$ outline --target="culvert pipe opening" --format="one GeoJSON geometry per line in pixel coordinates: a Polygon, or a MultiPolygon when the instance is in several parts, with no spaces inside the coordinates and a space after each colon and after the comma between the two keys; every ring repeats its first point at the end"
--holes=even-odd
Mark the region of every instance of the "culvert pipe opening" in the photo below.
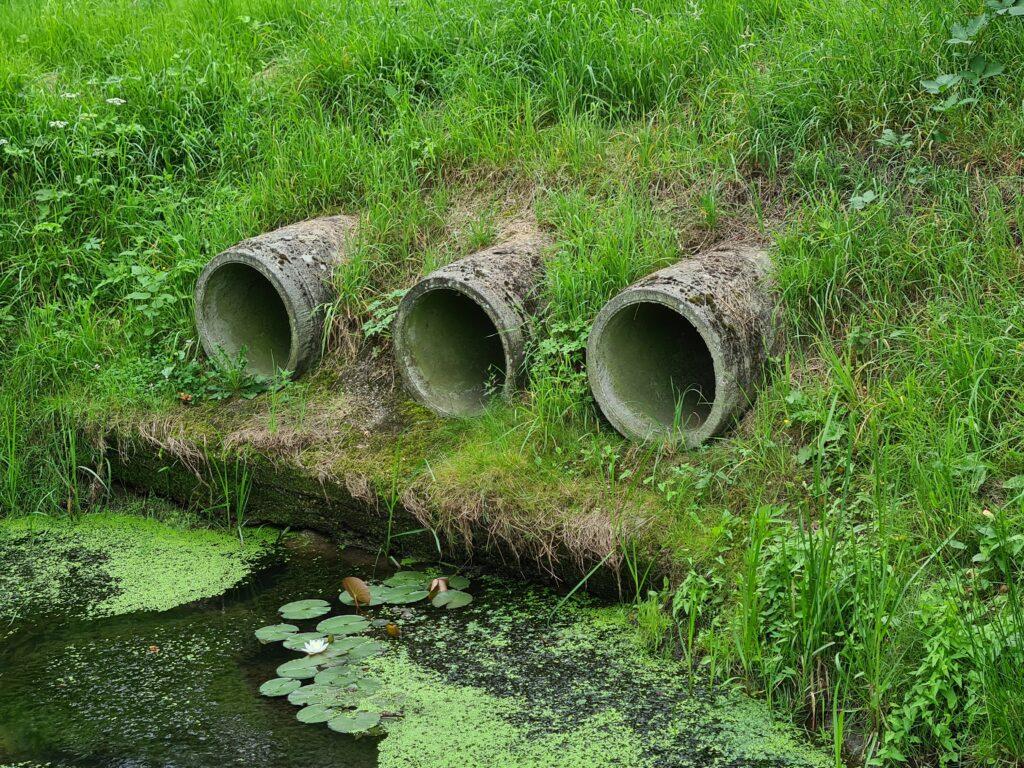
{"type": "Polygon", "coordinates": [[[292,356],[292,321],[280,292],[270,279],[252,265],[236,262],[227,262],[212,270],[207,279],[204,292],[197,306],[199,326],[216,358],[223,357],[228,365],[243,355],[249,369],[256,374],[271,376],[280,368],[287,369],[292,356]]]}
{"type": "Polygon", "coordinates": [[[725,430],[753,402],[767,363],[778,342],[774,324],[776,300],[767,253],[756,248],[733,246],[707,251],[644,277],[615,296],[598,313],[587,342],[587,372],[593,396],[610,423],[627,438],[693,448],[725,430]]]}
{"type": "Polygon", "coordinates": [[[345,261],[359,221],[353,216],[335,215],[298,222],[242,241],[215,256],[200,273],[195,290],[195,318],[200,341],[208,356],[218,366],[231,368],[242,355],[249,373],[271,377],[283,369],[297,376],[317,364],[324,347],[325,307],[336,298],[332,277],[335,267],[345,261]]]}
{"type": "Polygon", "coordinates": [[[603,362],[602,408],[616,413],[620,419],[635,426],[635,431],[646,435],[669,434],[691,431],[703,426],[711,413],[715,397],[715,365],[708,345],[690,321],[671,308],[656,302],[637,302],[621,308],[609,318],[595,341],[593,353],[603,362]]]}
{"type": "Polygon", "coordinates": [[[436,288],[421,292],[407,304],[398,329],[399,361],[404,376],[419,399],[437,412],[448,415],[471,415],[481,411],[493,395],[504,390],[507,370],[506,355],[502,337],[494,321],[477,300],[462,292],[451,288],[436,288]]]}
{"type": "Polygon", "coordinates": [[[537,292],[542,280],[541,252],[547,242],[540,234],[528,234],[477,252],[435,270],[411,287],[400,302],[393,326],[395,365],[411,395],[427,408],[444,417],[466,417],[480,413],[493,398],[512,396],[523,376],[527,346],[537,307],[537,292]]]}

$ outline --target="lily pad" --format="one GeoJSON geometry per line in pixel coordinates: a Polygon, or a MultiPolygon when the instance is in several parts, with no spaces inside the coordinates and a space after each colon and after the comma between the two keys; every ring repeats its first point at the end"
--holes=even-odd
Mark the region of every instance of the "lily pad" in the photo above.
{"type": "Polygon", "coordinates": [[[457,590],[449,590],[440,593],[434,597],[432,604],[436,607],[444,607],[447,609],[451,609],[463,607],[471,603],[473,599],[471,594],[457,590]]]}
{"type": "Polygon", "coordinates": [[[338,711],[321,704],[312,704],[302,708],[297,712],[296,717],[300,722],[310,724],[327,722],[338,715],[338,711]]]}
{"type": "Polygon", "coordinates": [[[326,613],[330,610],[330,606],[327,601],[319,599],[306,599],[287,603],[279,608],[279,612],[282,617],[289,620],[299,620],[316,618],[326,613]]]}
{"type": "Polygon", "coordinates": [[[448,586],[450,590],[465,590],[470,586],[470,582],[468,578],[458,575],[456,575],[447,577],[448,586]]]}
{"type": "Polygon", "coordinates": [[[304,657],[286,662],[277,667],[276,671],[279,677],[296,679],[297,680],[312,678],[316,675],[318,671],[317,667],[318,663],[317,657],[304,657]]]}
{"type": "Polygon", "coordinates": [[[369,730],[377,725],[380,721],[380,712],[358,711],[356,712],[348,712],[340,714],[328,721],[328,728],[340,733],[360,733],[369,730]]]}
{"type": "Polygon", "coordinates": [[[323,703],[319,697],[329,691],[330,687],[314,683],[305,685],[292,691],[288,696],[288,701],[295,705],[301,706],[316,703],[323,703]]]}
{"type": "Polygon", "coordinates": [[[369,622],[363,617],[352,614],[334,616],[323,620],[317,625],[317,631],[325,634],[344,635],[356,634],[364,631],[369,628],[369,622]]]}
{"type": "Polygon", "coordinates": [[[314,683],[318,685],[344,687],[356,683],[361,677],[361,673],[349,666],[339,666],[333,668],[327,669],[320,672],[314,677],[314,683]]]}
{"type": "Polygon", "coordinates": [[[298,679],[281,677],[269,680],[265,682],[260,686],[259,690],[262,695],[270,697],[279,697],[288,695],[300,687],[301,683],[298,679]]]}
{"type": "Polygon", "coordinates": [[[349,650],[346,658],[349,660],[359,660],[380,654],[385,650],[385,646],[374,641],[368,640],[365,640],[349,650]]]}
{"type": "MultiPolygon", "coordinates": [[[[389,588],[382,585],[374,585],[369,588],[371,598],[370,602],[361,607],[376,606],[386,603],[384,596],[389,588]]],[[[355,602],[353,598],[346,590],[339,594],[339,600],[346,605],[354,605],[355,602]]]]}
{"type": "Polygon", "coordinates": [[[255,636],[261,643],[265,644],[273,642],[278,642],[286,639],[298,631],[298,627],[291,624],[276,624],[259,628],[255,632],[255,636]]]}
{"type": "Polygon", "coordinates": [[[378,692],[381,687],[380,681],[369,677],[360,677],[343,688],[346,693],[356,698],[360,698],[372,695],[378,692]]]}
{"type": "Polygon", "coordinates": [[[292,692],[288,697],[289,702],[297,706],[318,704],[326,707],[343,708],[355,707],[362,699],[379,689],[379,684],[375,681],[365,681],[373,684],[360,688],[357,684],[343,687],[314,684],[304,686],[292,692]]]}
{"type": "Polygon", "coordinates": [[[430,581],[430,577],[425,573],[417,571],[399,571],[389,578],[383,581],[385,585],[391,587],[415,587],[422,590],[430,581]]]}
{"type": "Polygon", "coordinates": [[[388,603],[397,605],[414,603],[424,599],[428,596],[428,591],[418,587],[401,586],[397,587],[391,587],[382,597],[388,603]]]}
{"type": "Polygon", "coordinates": [[[290,650],[303,651],[303,647],[308,641],[322,639],[326,636],[320,632],[303,632],[292,635],[283,641],[283,646],[290,650]]]}

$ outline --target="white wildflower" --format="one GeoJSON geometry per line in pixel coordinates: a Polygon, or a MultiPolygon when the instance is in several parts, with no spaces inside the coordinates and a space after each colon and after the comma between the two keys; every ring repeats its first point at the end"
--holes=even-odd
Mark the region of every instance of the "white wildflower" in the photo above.
{"type": "Polygon", "coordinates": [[[66,92],[61,94],[61,98],[68,100],[76,99],[80,96],[80,92],[66,92]]]}
{"type": "Polygon", "coordinates": [[[125,100],[117,97],[114,97],[106,99],[106,103],[110,104],[114,106],[120,106],[126,103],[125,100]]]}
{"type": "Polygon", "coordinates": [[[0,147],[7,145],[9,143],[8,139],[4,138],[0,138],[0,147]]]}
{"type": "Polygon", "coordinates": [[[54,120],[49,122],[49,127],[53,128],[62,129],[68,126],[68,121],[58,120],[54,120]]]}

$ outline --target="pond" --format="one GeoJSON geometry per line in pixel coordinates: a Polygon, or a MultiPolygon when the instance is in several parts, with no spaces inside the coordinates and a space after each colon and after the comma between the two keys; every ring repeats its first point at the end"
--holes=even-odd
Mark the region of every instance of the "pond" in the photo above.
{"type": "MultiPolygon", "coordinates": [[[[61,586],[74,597],[49,613],[40,609],[0,631],[0,764],[91,766],[308,766],[315,765],[443,768],[447,766],[711,766],[823,765],[823,755],[771,720],[761,705],[740,695],[696,686],[678,663],[649,656],[640,649],[624,608],[573,597],[552,614],[561,597],[545,589],[470,572],[473,603],[453,612],[422,604],[369,608],[369,615],[388,618],[402,629],[398,638],[376,629],[386,651],[368,662],[382,685],[382,704],[392,715],[385,734],[347,735],[296,721],[296,708],[285,699],[259,696],[258,689],[292,653],[277,644],[261,645],[252,634],[257,628],[280,621],[277,610],[285,602],[307,598],[330,600],[333,614],[353,612],[338,601],[341,580],[348,575],[382,578],[390,572],[374,568],[375,555],[350,547],[341,549],[316,537],[299,536],[264,557],[253,575],[221,595],[162,611],[143,611],[91,619],[74,607],[88,601],[90,591],[117,588],[90,577],[89,553],[61,586]]],[[[24,541],[0,539],[0,569],[25,568],[24,541]]]]}

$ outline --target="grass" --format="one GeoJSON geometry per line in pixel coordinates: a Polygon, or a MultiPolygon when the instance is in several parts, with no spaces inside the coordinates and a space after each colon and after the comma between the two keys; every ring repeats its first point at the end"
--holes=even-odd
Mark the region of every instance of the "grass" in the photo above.
{"type": "MultiPolygon", "coordinates": [[[[427,426],[419,448],[440,447],[429,474],[452,489],[486,486],[525,505],[561,501],[570,483],[588,499],[616,502],[613,486],[650,514],[675,572],[700,575],[662,596],[689,654],[726,676],[733,674],[831,740],[861,734],[878,761],[946,764],[1021,761],[1019,555],[1022,516],[1024,336],[1021,265],[1024,20],[978,2],[810,3],[799,0],[727,0],[717,3],[496,0],[354,0],[343,11],[321,0],[12,2],[0,19],[0,498],[4,510],[78,513],[106,473],[94,450],[80,441],[74,425],[178,408],[178,392],[213,402],[257,394],[261,385],[211,370],[199,357],[191,318],[191,287],[205,259],[245,236],[321,212],[360,211],[365,219],[358,252],[339,274],[331,357],[350,355],[352,345],[385,343],[380,321],[416,274],[487,243],[512,219],[532,216],[551,234],[544,313],[524,397],[473,425],[427,426]],[[691,455],[653,455],[624,445],[598,417],[581,372],[583,339],[597,309],[628,282],[686,253],[735,237],[770,244],[782,297],[788,348],[750,414],[731,436],[691,455]],[[983,29],[956,29],[985,11],[983,29]],[[368,341],[359,332],[366,320],[378,320],[368,341]]],[[[313,402],[329,389],[315,379],[294,394],[313,402]]],[[[224,507],[237,520],[245,506],[226,489],[224,507]]],[[[405,465],[425,474],[424,455],[411,449],[405,465]]],[[[644,598],[645,626],[661,626],[644,598]]]]}

